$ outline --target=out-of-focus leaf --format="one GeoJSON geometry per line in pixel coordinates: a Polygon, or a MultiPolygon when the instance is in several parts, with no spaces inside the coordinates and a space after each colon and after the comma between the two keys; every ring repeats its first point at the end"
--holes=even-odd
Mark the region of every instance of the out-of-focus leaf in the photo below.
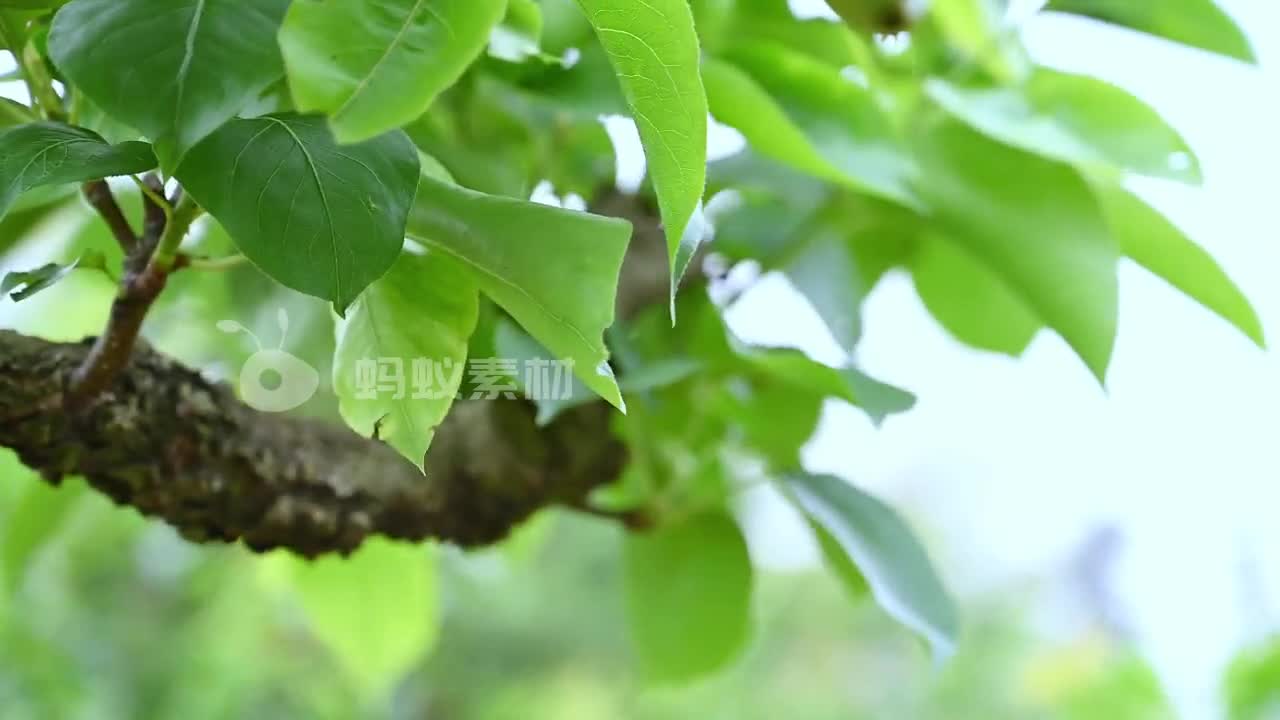
{"type": "Polygon", "coordinates": [[[452,85],[483,50],[495,25],[502,19],[507,3],[503,0],[343,0],[339,2],[295,2],[291,6],[279,36],[294,101],[301,112],[328,112],[335,137],[342,143],[362,142],[407,124],[421,115],[440,92],[452,85]]]}
{"type": "Polygon", "coordinates": [[[85,129],[59,123],[42,122],[16,126],[0,132],[0,219],[23,193],[34,188],[144,172],[156,167],[156,159],[149,144],[138,142],[128,142],[113,146],[96,134],[85,129]]]}
{"type": "Polygon", "coordinates": [[[911,269],[916,289],[926,307],[937,321],[960,341],[974,347],[1017,356],[1022,354],[1043,325],[1020,297],[1013,292],[1002,278],[973,257],[962,247],[942,236],[932,236],[920,244],[911,261],[911,269]]]}
{"type": "Polygon", "coordinates": [[[786,477],[785,488],[809,519],[828,534],[856,566],[868,583],[879,604],[893,617],[928,640],[936,656],[947,657],[954,651],[959,632],[958,614],[953,602],[938,576],[926,552],[909,527],[892,508],[839,478],[796,473],[786,477]]]}
{"type": "Polygon", "coordinates": [[[359,550],[347,558],[328,556],[312,561],[292,559],[291,583],[314,633],[324,643],[361,690],[371,698],[381,696],[403,677],[434,643],[437,632],[438,602],[433,557],[423,546],[394,543],[380,538],[368,540],[359,550]]]}
{"type": "Polygon", "coordinates": [[[1062,336],[1100,380],[1104,379],[1114,342],[1118,308],[1117,260],[1121,254],[1089,186],[1071,167],[996,143],[956,123],[944,121],[920,132],[915,143],[922,162],[920,192],[933,209],[940,228],[966,252],[1000,278],[1043,322],[1062,336]]]}
{"type": "Polygon", "coordinates": [[[74,0],[57,11],[49,36],[49,55],[71,82],[111,115],[137,128],[156,144],[165,169],[172,172],[188,150],[233,117],[284,72],[275,36],[289,4],[288,0],[256,0],[248,5],[242,0],[74,0]]]}
{"type": "Polygon", "coordinates": [[[1223,687],[1228,709],[1229,720],[1270,720],[1275,707],[1280,706],[1280,641],[1273,637],[1256,647],[1245,650],[1234,659],[1227,671],[1223,687]]]}
{"type": "Polygon", "coordinates": [[[930,16],[952,46],[962,52],[965,57],[978,64],[991,75],[1003,82],[1011,82],[1024,71],[1028,62],[1014,32],[1005,26],[1005,15],[1007,0],[936,0],[929,5],[930,16]]]}
{"type": "Polygon", "coordinates": [[[815,361],[798,350],[747,346],[735,340],[736,351],[754,370],[764,373],[780,382],[792,385],[820,395],[841,399],[862,409],[878,424],[892,414],[906,411],[914,405],[916,399],[910,393],[871,378],[854,367],[834,368],[815,361]]]}
{"type": "Polygon", "coordinates": [[[744,646],[749,636],[753,577],[746,544],[736,523],[724,513],[696,515],[648,533],[628,535],[624,549],[627,611],[632,640],[647,679],[659,683],[685,682],[715,671],[733,659],[744,646]]]}
{"type": "Polygon", "coordinates": [[[370,437],[375,433],[421,469],[436,427],[447,413],[464,378],[468,341],[478,319],[478,291],[468,272],[445,253],[432,252],[424,257],[405,252],[384,276],[372,284],[353,304],[347,316],[338,321],[333,383],[343,418],[356,432],[370,437]],[[379,367],[394,375],[385,379],[379,377],[379,367]]]}
{"type": "Polygon", "coordinates": [[[1134,2],[1130,0],[1051,0],[1047,9],[1081,15],[1165,38],[1172,41],[1231,57],[1246,62],[1256,62],[1256,56],[1246,35],[1230,16],[1213,0],[1179,0],[1175,2],[1134,2]]]}
{"type": "Polygon", "coordinates": [[[1229,322],[1260,346],[1266,345],[1261,321],[1249,301],[1211,255],[1189,238],[1169,220],[1130,191],[1107,180],[1095,180],[1094,186],[1124,254],[1193,299],[1229,322]]]}
{"type": "MultiPolygon", "coordinates": [[[[7,511],[4,524],[0,531],[0,556],[3,560],[3,575],[11,592],[17,589],[25,577],[28,566],[36,554],[57,532],[83,494],[86,485],[79,481],[64,481],[60,487],[52,487],[41,481],[32,473],[29,482],[23,483],[23,489],[16,501],[7,511]]],[[[0,479],[7,483],[16,482],[15,478],[5,477],[0,479]]]]}
{"type": "Polygon", "coordinates": [[[782,267],[782,271],[794,287],[802,294],[817,313],[842,349],[851,353],[862,333],[861,304],[865,291],[852,250],[837,228],[819,221],[809,236],[800,240],[802,246],[782,267]]]}
{"type": "Polygon", "coordinates": [[[332,301],[340,313],[370,284],[394,264],[403,244],[405,224],[420,176],[419,155],[404,133],[394,132],[357,145],[338,146],[322,117],[285,114],[232,120],[191,150],[176,173],[186,190],[225,227],[243,253],[277,281],[298,291],[332,301]]]}
{"type": "Polygon", "coordinates": [[[705,183],[707,148],[707,101],[701,77],[698,39],[687,0],[579,0],[611,61],[639,131],[666,233],[672,282],[671,296],[703,238],[703,229],[698,219],[705,183]]]}
{"type": "Polygon", "coordinates": [[[630,232],[628,222],[512,199],[485,195],[430,178],[423,178],[407,230],[408,236],[459,260],[471,270],[481,290],[509,313],[528,333],[559,358],[573,359],[575,374],[592,390],[618,408],[625,407],[610,367],[602,333],[612,324],[617,283],[630,232]]]}
{"type": "Polygon", "coordinates": [[[807,56],[776,46],[764,44],[734,49],[726,56],[737,68],[709,62],[714,85],[713,110],[719,120],[737,128],[760,153],[800,169],[909,206],[919,204],[908,183],[915,172],[911,158],[886,115],[879,108],[870,92],[840,74],[839,70],[807,56]]]}
{"type": "Polygon", "coordinates": [[[510,0],[503,21],[493,28],[488,41],[488,54],[499,59],[510,62],[521,62],[529,58],[541,56],[540,42],[543,26],[542,10],[535,0],[510,0]]]}
{"type": "Polygon", "coordinates": [[[929,95],[950,113],[972,127],[1000,141],[1039,154],[1084,166],[1105,165],[1141,174],[1193,183],[1201,181],[1198,165],[1188,145],[1154,110],[1122,89],[1095,78],[1039,68],[1019,87],[965,87],[934,78],[925,83],[929,95]]]}
{"type": "Polygon", "coordinates": [[[25,300],[59,282],[75,269],[91,269],[105,272],[106,268],[105,260],[100,253],[90,252],[68,264],[50,263],[34,270],[9,272],[0,279],[0,296],[9,293],[12,300],[18,302],[25,300]]]}

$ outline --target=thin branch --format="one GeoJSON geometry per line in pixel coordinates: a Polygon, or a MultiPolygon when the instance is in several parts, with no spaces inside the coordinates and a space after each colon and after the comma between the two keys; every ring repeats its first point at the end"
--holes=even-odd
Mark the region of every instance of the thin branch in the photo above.
{"type": "Polygon", "coordinates": [[[199,208],[192,202],[184,202],[172,212],[163,212],[154,202],[147,200],[144,232],[126,257],[120,287],[112,306],[106,328],[94,343],[78,368],[70,376],[62,398],[64,408],[72,412],[80,410],[91,400],[109,388],[128,365],[147,313],[166,285],[170,272],[180,265],[177,249],[193,221],[199,214],[199,208]]]}
{"type": "Polygon", "coordinates": [[[185,266],[194,270],[217,272],[226,271],[240,267],[248,262],[248,258],[241,254],[234,254],[228,256],[213,258],[186,256],[185,266]]]}
{"type": "Polygon", "coordinates": [[[133,252],[138,242],[138,237],[125,216],[108,184],[105,180],[96,180],[82,184],[82,192],[87,201],[98,213],[108,226],[117,242],[126,254],[133,252]]]}

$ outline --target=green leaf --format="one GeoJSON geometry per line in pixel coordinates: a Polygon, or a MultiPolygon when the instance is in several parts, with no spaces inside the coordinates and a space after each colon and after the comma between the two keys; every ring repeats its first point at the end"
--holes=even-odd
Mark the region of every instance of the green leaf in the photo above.
{"type": "Polygon", "coordinates": [[[909,153],[870,92],[844,76],[835,68],[798,52],[764,43],[736,49],[727,55],[733,66],[709,61],[709,93],[716,118],[738,129],[758,152],[802,171],[909,206],[919,205],[908,183],[915,172],[909,153]]]}
{"type": "Polygon", "coordinates": [[[916,399],[909,393],[871,378],[854,367],[835,368],[813,360],[798,350],[779,348],[766,348],[746,346],[735,340],[736,350],[753,368],[779,381],[822,396],[838,398],[863,409],[877,425],[890,415],[906,411],[914,405],[916,399]]]}
{"type": "MultiPolygon", "coordinates": [[[[3,574],[10,592],[16,590],[24,579],[29,565],[39,551],[57,532],[84,494],[85,486],[83,482],[75,481],[64,482],[60,487],[52,487],[36,478],[33,473],[22,492],[8,511],[6,521],[0,534],[0,555],[3,561],[3,574]]],[[[15,482],[15,478],[5,477],[4,482],[15,482]]]]}
{"type": "Polygon", "coordinates": [[[446,254],[433,252],[424,257],[405,252],[384,276],[372,284],[355,302],[345,318],[338,321],[333,383],[344,419],[356,432],[370,437],[375,433],[421,469],[436,426],[443,421],[464,379],[468,342],[478,320],[478,290],[467,272],[446,254]],[[378,368],[384,368],[389,377],[384,388],[379,385],[378,368]]]}
{"type": "Polygon", "coordinates": [[[959,632],[958,614],[953,602],[938,576],[925,550],[907,525],[892,508],[839,478],[804,474],[792,474],[786,478],[784,488],[811,522],[829,535],[865,578],[878,602],[892,617],[927,639],[937,657],[947,657],[954,651],[959,632]]]}
{"type": "Polygon", "coordinates": [[[245,255],[279,282],[301,292],[333,301],[340,313],[372,282],[388,270],[401,251],[407,214],[412,204],[420,172],[418,152],[403,133],[390,133],[357,145],[338,146],[322,117],[283,114],[231,121],[190,151],[176,175],[188,192],[225,227],[245,255]]]}
{"type": "Polygon", "coordinates": [[[929,7],[930,17],[937,25],[952,47],[962,52],[966,59],[971,59],[996,78],[1004,82],[1010,82],[1024,72],[1027,64],[1025,52],[1017,41],[1017,33],[1005,26],[1007,0],[935,0],[929,7]]]}
{"type": "Polygon", "coordinates": [[[279,36],[295,104],[300,112],[327,112],[336,138],[343,143],[361,142],[410,123],[426,111],[438,94],[453,84],[486,47],[492,28],[503,18],[506,0],[343,0],[326,2],[294,2],[290,9],[279,36]]]}
{"type": "Polygon", "coordinates": [[[707,101],[699,69],[699,45],[688,0],[579,0],[611,61],[639,130],[666,235],[672,281],[671,296],[702,240],[703,227],[698,217],[705,187],[707,147],[707,101]]]}
{"type": "Polygon", "coordinates": [[[231,119],[281,75],[283,68],[275,38],[289,0],[138,0],[74,0],[57,11],[49,37],[49,55],[69,80],[109,114],[134,126],[155,143],[166,170],[171,172],[189,149],[231,119]]]}
{"type": "Polygon", "coordinates": [[[430,178],[423,178],[407,229],[408,236],[456,258],[471,270],[480,289],[511,315],[531,335],[558,358],[573,360],[575,374],[592,390],[618,408],[625,407],[610,367],[602,333],[613,323],[617,283],[630,232],[628,222],[501,197],[485,195],[430,178]]]}
{"type": "Polygon", "coordinates": [[[106,266],[105,258],[98,252],[89,252],[73,262],[66,264],[50,263],[30,271],[18,271],[6,273],[0,281],[0,296],[9,293],[12,301],[19,302],[25,300],[59,282],[75,269],[94,269],[105,272],[106,266]]]}
{"type": "Polygon", "coordinates": [[[942,236],[929,236],[921,243],[911,261],[911,269],[917,293],[934,318],[958,340],[977,348],[1018,356],[1024,352],[1043,325],[1022,299],[991,269],[972,256],[962,247],[942,236]]]}
{"type": "Polygon", "coordinates": [[[1104,379],[1114,342],[1118,308],[1117,262],[1120,252],[1088,184],[1072,168],[994,142],[953,122],[940,122],[919,133],[915,145],[922,163],[920,193],[933,208],[938,229],[1001,279],[1035,313],[1036,317],[1063,337],[1100,381],[1104,379]]]}
{"type": "Polygon", "coordinates": [[[156,159],[149,145],[139,142],[128,142],[113,146],[91,131],[61,123],[41,122],[12,127],[0,133],[0,218],[10,209],[22,193],[34,188],[144,172],[156,167],[156,159]]]}
{"type": "Polygon", "coordinates": [[[749,636],[753,575],[746,544],[736,523],[724,513],[694,516],[649,533],[628,535],[624,549],[627,612],[632,641],[647,679],[660,683],[686,682],[721,668],[742,650],[749,636]]]}
{"type": "Polygon", "coordinates": [[[436,641],[438,606],[433,557],[421,546],[401,544],[377,538],[369,540],[349,558],[328,556],[312,561],[289,558],[293,565],[291,577],[294,590],[314,632],[368,697],[381,697],[408,672],[436,641]]]}
{"type": "Polygon", "coordinates": [[[787,260],[781,269],[794,288],[802,294],[817,313],[842,349],[851,353],[862,335],[861,304],[865,292],[852,250],[846,240],[837,229],[820,222],[803,242],[798,252],[787,260]]]}
{"type": "Polygon", "coordinates": [[[1094,187],[1125,255],[1232,324],[1261,347],[1266,344],[1262,324],[1250,302],[1209,253],[1189,238],[1169,220],[1134,194],[1108,180],[1097,180],[1094,187]]]}
{"type": "Polygon", "coordinates": [[[1246,35],[1228,14],[1212,0],[1179,0],[1175,2],[1135,2],[1131,0],[1051,0],[1047,9],[1081,15],[1162,37],[1169,40],[1248,62],[1256,62],[1256,56],[1246,35]]]}
{"type": "Polygon", "coordinates": [[[936,102],[960,120],[995,139],[1029,151],[1082,166],[1105,165],[1146,175],[1193,183],[1201,181],[1198,164],[1188,145],[1153,109],[1120,88],[1094,78],[1041,68],[1036,70],[1021,87],[965,87],[934,78],[926,83],[927,92],[936,102]]]}

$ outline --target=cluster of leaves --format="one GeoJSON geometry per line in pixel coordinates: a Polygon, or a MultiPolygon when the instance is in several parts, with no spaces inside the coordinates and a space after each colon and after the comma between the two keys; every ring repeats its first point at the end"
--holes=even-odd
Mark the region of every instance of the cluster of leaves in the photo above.
{"type": "MultiPolygon", "coordinates": [[[[159,170],[217,222],[206,235],[221,238],[277,284],[331,303],[340,316],[328,360],[339,412],[357,432],[379,435],[419,465],[462,380],[455,375],[441,400],[359,398],[352,364],[368,357],[427,357],[460,365],[470,356],[568,358],[581,384],[570,403],[600,398],[631,411],[616,424],[634,460],[623,479],[592,499],[601,511],[643,510],[658,526],[628,539],[622,554],[636,648],[653,678],[676,681],[713,670],[737,653],[750,633],[752,570],[742,533],[728,512],[737,489],[760,478],[772,480],[810,523],[833,572],[947,653],[957,634],[955,610],[908,526],[886,505],[840,480],[804,473],[799,454],[828,398],[856,404],[877,420],[911,407],[912,397],[852,367],[827,367],[795,351],[750,346],[736,339],[705,292],[674,293],[705,238],[727,262],[751,261],[790,278],[851,357],[861,336],[860,303],[889,270],[904,269],[940,325],[971,346],[1018,355],[1045,327],[1059,334],[1102,380],[1116,332],[1118,261],[1132,258],[1262,343],[1261,325],[1243,295],[1206,253],[1123,184],[1131,173],[1192,183],[1200,179],[1193,153],[1152,109],[1116,86],[1034,65],[999,0],[935,0],[924,9],[885,0],[832,2],[846,22],[796,19],[784,0],[0,0],[0,43],[17,57],[34,101],[0,106],[0,212],[14,239],[65,198],[70,183],[159,170]],[[539,180],[594,201],[613,180],[613,151],[597,119],[604,114],[633,118],[649,164],[646,192],[662,217],[672,302],[615,325],[614,298],[629,233],[626,222],[527,201],[539,180]],[[707,166],[708,114],[743,134],[748,151],[707,166]]],[[[1211,0],[1136,3],[1060,0],[1049,8],[1098,18],[1248,61],[1248,42],[1211,0]]],[[[234,281],[192,281],[183,292],[235,297],[234,281]]],[[[58,272],[48,269],[4,284],[47,284],[58,272]]],[[[544,422],[568,405],[560,402],[539,408],[544,422]]]]}

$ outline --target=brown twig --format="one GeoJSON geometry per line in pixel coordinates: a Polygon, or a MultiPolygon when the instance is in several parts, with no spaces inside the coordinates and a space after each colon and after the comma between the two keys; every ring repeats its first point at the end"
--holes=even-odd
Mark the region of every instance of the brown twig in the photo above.
{"type": "MultiPolygon", "coordinates": [[[[147,313],[166,285],[169,274],[182,265],[177,257],[170,257],[199,210],[192,208],[179,214],[154,198],[163,196],[163,187],[158,177],[152,174],[143,180],[146,189],[159,193],[144,193],[144,232],[130,243],[124,262],[124,271],[118,292],[111,309],[107,326],[69,379],[61,402],[67,411],[80,411],[88,402],[109,389],[129,363],[147,313]]],[[[124,220],[106,182],[99,181],[91,200],[120,240],[115,219],[124,220]]]]}
{"type": "Polygon", "coordinates": [[[138,236],[124,215],[109,186],[105,180],[96,180],[83,184],[82,192],[87,201],[98,213],[107,224],[117,242],[127,255],[133,251],[138,241],[138,236]]]}

